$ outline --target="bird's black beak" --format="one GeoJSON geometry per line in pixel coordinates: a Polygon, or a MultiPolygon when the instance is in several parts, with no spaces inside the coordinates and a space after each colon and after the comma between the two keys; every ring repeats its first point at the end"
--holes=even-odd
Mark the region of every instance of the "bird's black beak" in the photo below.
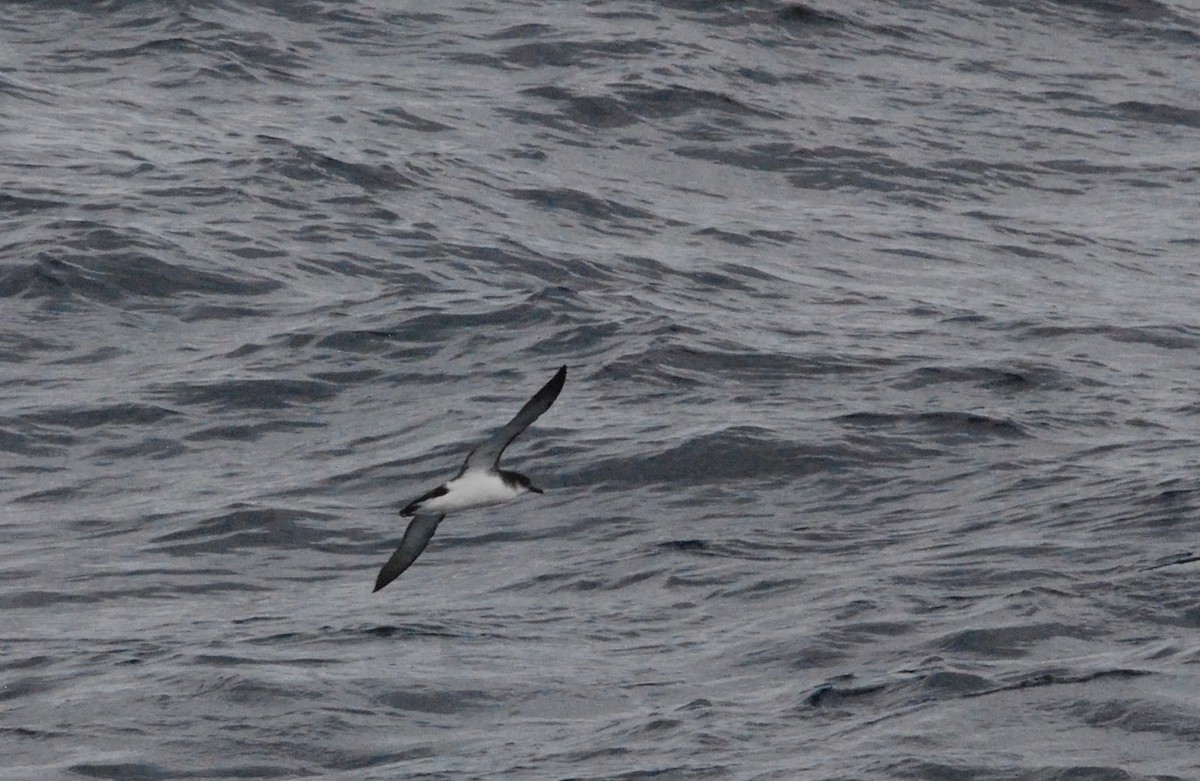
{"type": "Polygon", "coordinates": [[[544,493],[543,489],[537,487],[530,484],[529,489],[531,492],[535,492],[539,494],[543,494],[544,493]]]}

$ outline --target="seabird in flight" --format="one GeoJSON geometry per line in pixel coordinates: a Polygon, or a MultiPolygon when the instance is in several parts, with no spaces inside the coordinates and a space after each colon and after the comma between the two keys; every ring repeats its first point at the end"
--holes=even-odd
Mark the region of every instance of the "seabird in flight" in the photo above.
{"type": "Polygon", "coordinates": [[[413,517],[397,549],[381,569],[376,580],[374,591],[378,591],[393,581],[408,568],[425,549],[437,528],[447,513],[506,502],[526,493],[543,493],[527,476],[498,468],[498,462],[506,447],[552,405],[564,386],[567,366],[563,366],[521,409],[512,420],[468,455],[457,476],[412,501],[399,512],[402,517],[413,517]]]}

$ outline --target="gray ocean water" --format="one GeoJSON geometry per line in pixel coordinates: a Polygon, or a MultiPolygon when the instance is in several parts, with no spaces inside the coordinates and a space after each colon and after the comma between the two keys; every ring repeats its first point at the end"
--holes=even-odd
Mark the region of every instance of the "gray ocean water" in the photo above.
{"type": "Polygon", "coordinates": [[[459,3],[36,1],[0,5],[0,779],[893,779],[1081,781],[1200,778],[1200,444],[1200,5],[1174,0],[781,3],[727,2],[459,3]],[[397,509],[456,471],[467,451],[516,410],[563,363],[570,373],[560,400],[504,456],[547,493],[449,517],[415,566],[376,595],[373,578],[405,529],[397,509]]]}

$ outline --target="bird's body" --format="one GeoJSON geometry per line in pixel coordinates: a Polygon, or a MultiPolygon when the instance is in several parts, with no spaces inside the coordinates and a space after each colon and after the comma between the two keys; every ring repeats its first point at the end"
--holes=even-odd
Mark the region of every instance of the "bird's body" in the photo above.
{"type": "Polygon", "coordinates": [[[378,591],[404,572],[424,550],[446,513],[507,502],[526,493],[543,493],[525,475],[498,469],[498,461],[504,450],[517,436],[552,405],[565,383],[566,367],[562,366],[548,383],[534,395],[508,424],[470,453],[457,476],[409,503],[399,514],[415,519],[408,526],[398,548],[378,574],[374,590],[378,591]]]}
{"type": "Polygon", "coordinates": [[[494,470],[473,469],[468,470],[406,506],[400,514],[407,517],[423,514],[442,514],[507,502],[529,491],[541,493],[540,489],[524,488],[517,479],[509,476],[515,474],[494,470]]]}

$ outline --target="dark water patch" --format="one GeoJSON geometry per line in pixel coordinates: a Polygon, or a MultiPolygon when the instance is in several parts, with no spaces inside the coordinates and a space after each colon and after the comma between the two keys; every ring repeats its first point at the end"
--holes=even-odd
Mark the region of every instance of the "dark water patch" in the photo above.
{"type": "Polygon", "coordinates": [[[1161,561],[1152,566],[1146,568],[1147,571],[1176,566],[1180,566],[1197,562],[1200,562],[1200,555],[1189,553],[1176,554],[1169,557],[1164,561],[1161,561]]]}
{"type": "Polygon", "coordinates": [[[293,432],[308,429],[325,427],[324,423],[305,421],[269,421],[264,423],[219,425],[208,426],[183,436],[183,440],[191,442],[218,441],[255,441],[267,434],[279,432],[293,432]]]}
{"type": "Polygon", "coordinates": [[[1072,765],[1064,767],[1060,766],[1042,767],[1024,773],[1021,777],[1023,781],[1083,781],[1184,781],[1176,776],[1156,774],[1152,776],[1133,774],[1121,767],[1100,765],[1072,765]]]}
{"type": "Polygon", "coordinates": [[[506,27],[500,30],[486,34],[484,38],[488,40],[508,40],[535,39],[545,37],[550,37],[557,32],[557,28],[549,25],[538,23],[524,23],[506,27]]]}
{"type": "Polygon", "coordinates": [[[372,121],[379,125],[387,127],[397,127],[423,133],[441,133],[453,130],[452,126],[422,117],[398,107],[390,107],[380,111],[372,121]]]}
{"type": "MultiPolygon", "coordinates": [[[[446,342],[467,333],[482,332],[511,327],[515,322],[530,327],[553,321],[554,313],[546,308],[532,302],[523,302],[504,306],[463,312],[460,308],[427,313],[418,310],[396,325],[364,333],[357,339],[349,338],[365,351],[366,341],[386,338],[399,345],[410,343],[429,345],[434,352],[446,342]]],[[[408,370],[404,375],[410,377],[419,376],[408,370]]]]}
{"type": "Polygon", "coordinates": [[[594,67],[601,61],[630,58],[653,51],[661,46],[661,42],[651,39],[632,38],[597,42],[586,40],[570,40],[542,41],[518,44],[505,49],[499,54],[505,65],[522,68],[545,68],[594,67]]]}
{"type": "Polygon", "coordinates": [[[748,579],[743,579],[735,585],[720,592],[721,598],[734,598],[745,601],[772,599],[785,594],[801,594],[811,588],[812,580],[811,576],[800,576],[798,577],[771,577],[748,579]]]}
{"type": "Polygon", "coordinates": [[[189,449],[173,439],[168,439],[160,437],[148,437],[133,444],[110,446],[94,450],[93,456],[102,461],[144,458],[154,460],[160,460],[178,457],[187,453],[189,449]]]}
{"type": "MultiPolygon", "coordinates": [[[[912,620],[852,620],[853,616],[864,615],[872,606],[853,604],[844,607],[842,613],[845,617],[839,625],[820,632],[820,642],[834,649],[854,649],[868,647],[918,632],[921,628],[919,622],[912,620]]],[[[819,585],[819,580],[811,576],[792,593],[811,592],[815,584],[819,585]]]]}
{"type": "Polygon", "coordinates": [[[643,723],[623,728],[619,733],[631,738],[668,739],[670,735],[686,724],[683,720],[665,717],[655,717],[647,720],[643,723]]]}
{"type": "Polygon", "coordinates": [[[548,587],[555,589],[559,588],[558,584],[562,584],[577,576],[576,572],[546,572],[527,577],[505,586],[501,590],[511,591],[536,590],[541,590],[548,587]]]}
{"type": "Polygon", "coordinates": [[[410,688],[388,690],[388,684],[382,684],[376,688],[383,691],[373,695],[372,700],[383,707],[395,711],[440,714],[462,714],[483,709],[495,699],[491,692],[467,689],[436,691],[420,691],[410,688]]]}
{"type": "MultiPolygon", "coordinates": [[[[1146,736],[1153,734],[1169,735],[1189,741],[1200,732],[1200,719],[1195,714],[1168,703],[1154,703],[1115,699],[1098,701],[1086,700],[1077,703],[1070,708],[1084,724],[1146,736]]],[[[1130,676],[1116,673],[1120,678],[1130,676]]]]}
{"type": "Polygon", "coordinates": [[[361,642],[362,634],[384,639],[396,638],[405,639],[434,637],[441,638],[465,638],[477,636],[477,628],[464,624],[457,624],[450,622],[430,622],[426,623],[410,622],[402,625],[378,625],[365,628],[357,627],[336,633],[342,638],[352,642],[361,642]]]}
{"type": "Polygon", "coordinates": [[[1073,673],[1061,670],[1022,676],[1003,684],[976,674],[942,670],[902,677],[893,680],[857,685],[841,681],[820,686],[805,697],[804,702],[807,707],[842,709],[885,709],[899,705],[905,707],[933,701],[950,701],[979,698],[1035,688],[1069,685],[1073,686],[1102,680],[1139,678],[1151,674],[1142,670],[1117,668],[1080,673],[1073,673]]]}
{"type": "Polygon", "coordinates": [[[1134,669],[1117,668],[1080,673],[1074,673],[1064,670],[1055,670],[1021,677],[1014,681],[982,690],[963,693],[961,697],[983,697],[1004,692],[1054,686],[1084,684],[1099,680],[1112,679],[1129,679],[1152,675],[1151,671],[1134,669]]]}
{"type": "MultiPolygon", "coordinates": [[[[848,680],[825,684],[812,691],[803,701],[806,706],[826,709],[855,710],[866,708],[873,710],[885,710],[899,706],[905,707],[937,700],[955,700],[996,689],[996,683],[978,675],[951,671],[935,671],[899,676],[890,680],[858,685],[854,685],[848,680]]],[[[844,680],[854,676],[842,676],[844,680]]]]}
{"type": "Polygon", "coordinates": [[[345,182],[372,193],[407,190],[416,187],[416,181],[400,173],[389,164],[372,165],[345,161],[312,147],[285,139],[260,134],[257,139],[266,146],[279,151],[278,155],[260,158],[261,176],[272,179],[276,175],[299,182],[309,183],[333,180],[345,182]]]}
{"type": "Polygon", "coordinates": [[[753,108],[729,94],[708,90],[694,88],[678,84],[663,87],[654,87],[643,85],[622,85],[615,90],[621,97],[629,112],[638,116],[658,119],[673,118],[697,112],[712,112],[743,117],[751,116],[769,119],[779,117],[775,112],[753,108]]]}
{"type": "MultiPolygon", "coordinates": [[[[1130,175],[1141,169],[1120,165],[1106,164],[1098,164],[1093,161],[1080,159],[1048,159],[1040,162],[1039,166],[1049,171],[1085,175],[1096,178],[1114,177],[1130,175]]],[[[997,226],[1003,233],[1021,234],[1028,232],[1019,231],[1009,226],[997,226]]]]}
{"type": "MultiPolygon", "coordinates": [[[[1164,629],[1193,631],[1200,627],[1200,607],[1195,590],[1187,579],[1196,572],[1197,567],[1185,566],[1180,570],[1160,569],[1146,579],[1138,578],[1126,583],[1118,598],[1108,597],[1105,601],[1131,618],[1135,616],[1143,624],[1164,629]]],[[[1108,588],[1101,583],[1089,590],[1098,594],[1107,594],[1108,588]]]]}
{"type": "Polygon", "coordinates": [[[987,249],[1002,256],[1011,256],[1033,260],[1050,261],[1066,265],[1069,261],[1069,257],[1061,253],[1037,249],[1026,245],[996,242],[987,244],[987,249]]]}
{"type": "Polygon", "coordinates": [[[1145,344],[1163,349],[1184,350],[1194,350],[1200,347],[1200,328],[1186,325],[1164,325],[1131,327],[1112,324],[1097,324],[1077,326],[1037,325],[1025,327],[1023,337],[1035,341],[1097,335],[1115,342],[1141,344],[1145,344]]]}
{"type": "MultiPolygon", "coordinates": [[[[747,524],[748,518],[729,511],[715,513],[709,512],[696,515],[696,523],[715,522],[728,532],[728,536],[711,539],[684,539],[656,543],[643,555],[654,556],[683,556],[689,558],[723,558],[750,561],[794,561],[799,553],[796,543],[790,540],[783,542],[774,542],[763,538],[761,534],[747,524]],[[730,525],[730,520],[737,520],[736,524],[730,525]]],[[[765,516],[761,522],[771,524],[778,520],[772,516],[765,516]]]]}
{"type": "Polygon", "coordinates": [[[259,672],[250,670],[243,674],[236,672],[224,672],[216,675],[216,682],[205,690],[206,695],[218,697],[224,702],[245,707],[261,707],[268,703],[280,707],[289,702],[308,702],[319,697],[318,693],[290,681],[286,684],[267,680],[262,677],[253,677],[259,672]]]}
{"type": "MultiPolygon", "coordinates": [[[[1070,560],[1073,551],[1050,546],[1022,551],[1016,546],[1001,546],[985,550],[969,550],[957,555],[945,556],[946,560],[960,559],[959,565],[923,566],[918,576],[902,575],[899,580],[908,583],[919,583],[924,587],[942,590],[973,593],[981,589],[1012,587],[1030,583],[1051,584],[1065,584],[1071,580],[1049,565],[1038,567],[1029,567],[1015,562],[1070,560]]],[[[987,528],[995,530],[1001,523],[991,522],[987,528]]]]}
{"type": "Polygon", "coordinates": [[[686,159],[710,162],[758,172],[769,171],[786,174],[793,187],[820,191],[849,189],[882,192],[902,191],[927,193],[932,196],[944,196],[949,189],[971,194],[971,188],[980,184],[980,177],[966,169],[960,163],[953,166],[920,168],[883,153],[828,146],[807,149],[784,141],[733,147],[722,145],[676,146],[672,153],[686,159]]]}
{"type": "Polygon", "coordinates": [[[275,313],[271,310],[262,308],[206,304],[197,304],[180,312],[178,316],[182,323],[201,322],[213,320],[241,321],[250,318],[265,318],[275,313]]]}
{"type": "Polygon", "coordinates": [[[872,702],[889,690],[889,685],[885,683],[876,683],[856,686],[827,684],[819,687],[805,697],[805,702],[808,706],[824,708],[843,708],[872,702]]]}
{"type": "MultiPolygon", "coordinates": [[[[53,353],[66,352],[73,349],[67,343],[49,340],[38,334],[24,333],[13,330],[6,329],[0,332],[0,361],[7,363],[24,363],[35,357],[42,357],[53,353]]],[[[15,381],[0,378],[0,388],[15,381]]]]}
{"type": "Polygon", "coordinates": [[[934,699],[950,699],[994,688],[995,682],[979,675],[967,673],[950,671],[938,671],[927,674],[920,679],[920,689],[922,694],[934,699]]]}
{"type": "Polygon", "coordinates": [[[243,575],[224,572],[225,580],[218,576],[198,583],[194,581],[198,572],[183,570],[156,577],[153,581],[137,581],[140,585],[132,586],[126,585],[113,589],[100,588],[94,584],[103,582],[103,576],[78,576],[71,579],[71,584],[77,584],[80,591],[27,590],[0,597],[0,605],[24,609],[63,609],[71,605],[87,605],[105,603],[121,603],[131,600],[145,600],[151,602],[186,599],[186,595],[221,594],[261,591],[238,580],[243,575]]]}
{"type": "Polygon", "coordinates": [[[752,294],[755,300],[761,303],[771,299],[779,298],[778,294],[764,287],[764,283],[770,283],[773,279],[770,275],[762,273],[748,267],[741,267],[725,264],[722,270],[694,271],[689,275],[693,284],[708,289],[752,294]],[[743,282],[743,278],[751,281],[743,282]]]}
{"type": "Polygon", "coordinates": [[[1156,0],[1050,0],[1048,6],[1052,7],[1056,6],[1081,9],[1097,16],[1111,15],[1121,19],[1151,20],[1168,17],[1177,18],[1176,14],[1166,5],[1156,0]]]}
{"type": "MultiPolygon", "coordinates": [[[[721,573],[700,569],[689,572],[677,572],[665,578],[663,584],[666,589],[687,592],[697,590],[706,595],[712,595],[714,587],[730,587],[738,581],[739,576],[732,573],[721,573]]],[[[681,609],[690,609],[695,604],[685,601],[675,604],[681,609]]]]}
{"type": "Polygon", "coordinates": [[[311,657],[267,658],[261,658],[228,654],[220,654],[200,653],[191,657],[191,661],[198,665],[219,668],[258,667],[273,667],[277,665],[284,667],[294,666],[304,668],[333,665],[340,664],[336,659],[311,657]]]}
{"type": "Polygon", "coordinates": [[[28,457],[50,457],[63,454],[69,446],[76,441],[75,437],[59,435],[48,435],[50,432],[29,431],[25,424],[12,427],[0,426],[0,451],[28,457]]]}
{"type": "Polygon", "coordinates": [[[314,372],[311,376],[318,380],[348,386],[365,384],[382,374],[382,370],[372,369],[335,371],[321,372],[314,372]]]}
{"type": "Polygon", "coordinates": [[[72,500],[80,496],[86,486],[94,483],[96,481],[85,481],[81,484],[62,486],[37,490],[16,496],[12,501],[16,503],[52,503],[72,500]]]}
{"type": "Polygon", "coordinates": [[[36,676],[13,676],[0,687],[0,701],[16,700],[36,695],[42,695],[55,689],[57,682],[48,677],[36,676]]]}
{"type": "MultiPolygon", "coordinates": [[[[14,77],[0,75],[0,93],[16,100],[22,100],[46,106],[53,106],[62,98],[56,91],[45,89],[33,84],[25,83],[14,77]]],[[[16,27],[15,33],[25,32],[24,28],[16,27]]]]}
{"type": "Polygon", "coordinates": [[[120,357],[129,354],[129,349],[124,347],[106,346],[88,350],[82,354],[72,356],[54,361],[54,365],[66,366],[71,365],[81,365],[100,364],[108,360],[120,357]]]}
{"type": "Polygon", "coordinates": [[[619,590],[644,581],[654,579],[662,575],[664,570],[650,569],[622,576],[612,575],[601,577],[574,576],[551,590],[557,592],[563,591],[569,592],[610,591],[619,590]]]}
{"type": "Polygon", "coordinates": [[[259,295],[276,290],[281,285],[277,282],[198,270],[185,265],[164,262],[149,254],[118,251],[98,251],[90,254],[41,252],[33,263],[11,266],[0,278],[0,297],[29,297],[40,298],[70,296],[105,302],[115,302],[127,297],[170,298],[186,293],[200,293],[230,295],[259,295]]]}
{"type": "MultiPolygon", "coordinates": [[[[905,759],[897,760],[893,759],[879,763],[871,769],[882,777],[918,781],[1013,781],[1017,779],[1028,781],[1025,775],[1015,775],[1011,773],[998,773],[995,768],[989,765],[961,762],[954,764],[923,759],[905,759]]],[[[1087,781],[1087,779],[1079,779],[1076,781],[1087,781]]]]}
{"type": "Polygon", "coordinates": [[[787,27],[788,31],[793,33],[811,30],[815,31],[840,28],[852,25],[851,21],[846,17],[831,11],[817,9],[809,5],[797,3],[789,3],[774,12],[776,18],[787,27]]]}
{"type": "MultiPolygon", "coordinates": [[[[1196,530],[1200,507],[1200,490],[1192,488],[1165,488],[1147,484],[1143,478],[1130,481],[1119,481],[1115,487],[1112,482],[1102,486],[1110,492],[1109,496],[1101,494],[1088,503],[1097,504],[1111,500],[1112,495],[1132,496],[1128,507],[1119,513],[1093,514],[1093,518],[1099,521],[1106,516],[1112,519],[1097,526],[1102,529],[1118,529],[1133,524],[1142,529],[1161,535],[1171,534],[1185,538],[1196,530]]],[[[1186,447],[1192,443],[1181,443],[1173,447],[1186,447]]]]}
{"type": "Polygon", "coordinates": [[[681,345],[669,345],[650,349],[628,358],[610,362],[603,368],[606,373],[628,372],[619,376],[623,379],[639,378],[652,368],[661,372],[663,367],[711,378],[717,376],[749,383],[766,383],[808,378],[813,379],[837,375],[864,372],[895,364],[895,359],[870,356],[837,355],[819,352],[801,355],[756,350],[737,345],[729,345],[721,349],[704,349],[681,345]]]}
{"type": "Polygon", "coordinates": [[[40,729],[25,727],[12,727],[0,726],[0,735],[7,735],[17,738],[23,738],[40,741],[67,737],[64,731],[40,729]]]}
{"type": "Polygon", "coordinates": [[[1112,108],[1118,115],[1128,119],[1156,124],[1178,125],[1195,128],[1200,127],[1200,110],[1159,103],[1150,103],[1139,101],[1125,101],[1114,104],[1112,108]]]}
{"type": "MultiPolygon", "coordinates": [[[[730,777],[730,769],[727,765],[706,763],[672,764],[652,760],[648,762],[659,766],[648,770],[636,770],[611,774],[578,776],[573,774],[566,777],[562,781],[689,781],[693,779],[724,779],[730,777]]],[[[588,752],[584,755],[596,760],[608,757],[621,757],[632,753],[625,749],[614,749],[607,751],[588,752]]],[[[626,759],[621,765],[629,764],[626,759]]]]}
{"type": "MultiPolygon", "coordinates": [[[[189,183],[157,188],[149,188],[144,191],[147,196],[169,200],[182,197],[199,206],[217,206],[229,203],[239,198],[243,194],[239,189],[226,186],[208,186],[189,183]]],[[[277,248],[269,249],[261,246],[241,244],[246,238],[230,232],[219,230],[214,232],[213,237],[231,245],[226,251],[229,255],[249,261],[281,257],[285,254],[277,248]]],[[[147,173],[139,169],[138,173],[147,173]]]]}
{"type": "Polygon", "coordinates": [[[636,123],[639,118],[630,112],[618,98],[609,96],[577,95],[561,87],[548,86],[532,88],[524,91],[525,95],[561,103],[562,107],[556,116],[525,110],[513,113],[514,118],[546,125],[568,128],[572,125],[582,125],[592,128],[620,128],[636,123]]]}
{"type": "Polygon", "coordinates": [[[161,389],[158,395],[167,396],[175,403],[185,407],[202,406],[221,411],[246,410],[276,410],[325,401],[336,396],[340,389],[330,383],[311,380],[281,379],[246,379],[204,383],[177,383],[161,389]]]}
{"type": "Polygon", "coordinates": [[[41,655],[34,655],[29,657],[19,658],[0,659],[0,671],[6,671],[32,669],[47,668],[51,667],[60,660],[56,657],[41,655]]]}
{"type": "Polygon", "coordinates": [[[811,168],[818,164],[818,150],[811,150],[784,143],[767,144],[733,148],[710,146],[678,146],[672,152],[683,158],[710,162],[758,171],[773,171],[784,172],[804,170],[811,168]]]}
{"type": "Polygon", "coordinates": [[[912,370],[893,384],[899,390],[910,390],[944,384],[964,383],[1006,394],[1045,389],[1069,391],[1080,385],[1092,387],[1103,384],[1090,379],[1074,377],[1050,365],[1026,364],[1015,364],[1007,367],[969,366],[927,366],[912,370]]]}
{"type": "Polygon", "coordinates": [[[36,589],[12,590],[0,595],[0,608],[7,609],[28,609],[47,608],[69,604],[87,604],[99,601],[98,597],[92,595],[36,589]]]}
{"type": "Polygon", "coordinates": [[[160,580],[184,576],[192,578],[203,578],[214,581],[234,578],[240,573],[236,570],[228,568],[204,567],[181,563],[178,567],[155,566],[151,567],[122,568],[119,577],[160,580]]]}
{"type": "Polygon", "coordinates": [[[68,407],[52,408],[44,412],[27,415],[24,419],[49,427],[62,427],[80,430],[84,430],[102,426],[143,426],[152,425],[166,418],[179,416],[177,412],[159,406],[133,403],[119,403],[90,407],[68,407]]]}
{"type": "Polygon", "coordinates": [[[344,352],[367,354],[387,352],[396,349],[394,337],[392,332],[379,330],[351,330],[336,332],[323,337],[316,343],[316,347],[332,349],[344,352]]]}
{"type": "Polygon", "coordinates": [[[714,546],[709,541],[701,539],[681,539],[658,543],[658,548],[670,551],[677,551],[692,552],[704,554],[710,553],[714,550],[714,546]]]}
{"type": "MultiPolygon", "coordinates": [[[[1029,166],[1019,163],[1005,163],[984,159],[951,157],[934,163],[933,168],[942,172],[949,177],[948,181],[963,183],[970,181],[993,188],[1000,186],[1022,190],[1034,188],[1040,182],[1045,182],[1035,175],[1036,171],[1029,166]]],[[[997,227],[1003,233],[1016,232],[1009,224],[997,227]]],[[[932,233],[930,239],[940,238],[942,234],[932,233]]],[[[907,234],[920,236],[920,232],[907,234]]]]}
{"type": "Polygon", "coordinates": [[[165,768],[158,765],[143,763],[82,763],[69,766],[70,771],[86,778],[103,779],[107,781],[166,781],[170,779],[179,777],[177,771],[165,768]]]}
{"type": "Polygon", "coordinates": [[[72,765],[67,769],[86,778],[104,779],[108,781],[166,781],[183,778],[250,779],[298,778],[296,768],[262,764],[228,765],[216,762],[209,765],[194,768],[180,767],[165,768],[161,766],[147,763],[83,763],[72,765]]]}
{"type": "Polygon", "coordinates": [[[883,413],[858,412],[840,416],[836,419],[845,425],[857,428],[882,431],[906,430],[921,436],[932,436],[944,442],[998,438],[1003,439],[1020,439],[1028,437],[1024,427],[1013,421],[980,414],[959,412],[883,413]]]}
{"type": "Polygon", "coordinates": [[[740,233],[712,228],[707,228],[695,231],[694,235],[698,237],[711,237],[736,246],[745,247],[751,247],[756,243],[751,236],[740,233]]]}
{"type": "MultiPolygon", "coordinates": [[[[779,278],[748,263],[718,263],[701,269],[689,268],[673,268],[652,258],[632,254],[620,258],[624,267],[617,278],[623,278],[631,271],[641,278],[638,282],[666,282],[678,287],[692,290],[689,298],[702,301],[707,307],[710,296],[733,292],[749,294],[761,304],[748,303],[747,308],[762,308],[761,301],[777,301],[782,298],[772,287],[780,282],[779,278]]],[[[648,334],[659,336],[700,336],[708,333],[675,318],[660,316],[648,322],[648,334]]],[[[752,348],[743,344],[731,344],[730,359],[752,348]]],[[[695,235],[719,235],[721,230],[700,229],[695,235]]],[[[637,306],[637,299],[630,299],[630,306],[637,306]]],[[[606,276],[601,270],[599,277],[606,276]]],[[[734,303],[732,299],[726,305],[734,303]]]]}
{"type": "Polygon", "coordinates": [[[327,525],[331,519],[326,515],[314,512],[279,508],[249,508],[240,509],[202,520],[193,527],[159,536],[152,539],[154,550],[174,555],[189,555],[197,553],[213,553],[224,554],[246,548],[324,550],[336,553],[339,546],[327,547],[327,541],[336,536],[335,532],[304,522],[315,521],[327,525]]]}
{"type": "MultiPolygon", "coordinates": [[[[129,47],[108,48],[88,53],[88,59],[94,61],[100,61],[110,59],[124,59],[144,54],[179,53],[188,52],[199,53],[203,51],[203,45],[184,37],[173,37],[149,40],[129,47]]],[[[144,21],[148,25],[158,22],[158,19],[148,19],[144,21]]]]}
{"type": "Polygon", "coordinates": [[[1061,637],[1079,640],[1093,640],[1097,635],[1097,630],[1055,622],[1047,623],[962,630],[943,637],[938,643],[939,648],[946,652],[969,655],[982,658],[1008,659],[1026,657],[1033,647],[1061,637]]]}
{"type": "Polygon", "coordinates": [[[555,347],[564,355],[571,355],[584,360],[592,357],[609,343],[611,339],[622,331],[622,325],[614,322],[603,322],[601,323],[586,323],[574,324],[559,334],[555,341],[555,347]]]}
{"type": "MultiPolygon", "coordinates": [[[[761,481],[784,476],[793,479],[829,472],[840,472],[864,460],[864,454],[849,447],[804,445],[782,441],[765,430],[753,427],[740,426],[693,437],[653,455],[600,460],[571,476],[567,484],[614,484],[626,486],[665,484],[679,486],[712,485],[730,481],[761,481]]],[[[886,457],[881,453],[871,454],[871,461],[886,457]]],[[[896,452],[892,458],[904,458],[896,452]]]]}
{"type": "Polygon", "coordinates": [[[615,276],[614,271],[596,262],[580,261],[568,264],[553,256],[538,252],[516,241],[509,240],[499,244],[478,244],[444,243],[439,248],[456,262],[472,269],[484,268],[493,273],[511,274],[525,281],[527,291],[524,300],[525,305],[552,312],[560,317],[579,310],[584,301],[576,291],[575,286],[580,278],[599,279],[615,276]]]}
{"type": "Polygon", "coordinates": [[[17,196],[6,193],[0,193],[0,213],[12,216],[25,215],[51,209],[61,208],[70,205],[65,201],[40,199],[17,196]]]}
{"type": "Polygon", "coordinates": [[[589,219],[616,222],[624,219],[637,220],[648,220],[657,219],[656,215],[648,211],[625,205],[611,199],[600,198],[578,190],[563,188],[550,189],[540,188],[511,189],[508,194],[518,200],[531,202],[549,211],[565,210],[589,219]]]}
{"type": "MultiPolygon", "coordinates": [[[[607,747],[593,748],[565,752],[559,757],[572,767],[594,762],[617,758],[626,758],[633,753],[630,748],[623,746],[605,746],[607,747]]],[[[602,777],[569,775],[561,781],[612,781],[613,777],[609,776],[602,777]]]]}

